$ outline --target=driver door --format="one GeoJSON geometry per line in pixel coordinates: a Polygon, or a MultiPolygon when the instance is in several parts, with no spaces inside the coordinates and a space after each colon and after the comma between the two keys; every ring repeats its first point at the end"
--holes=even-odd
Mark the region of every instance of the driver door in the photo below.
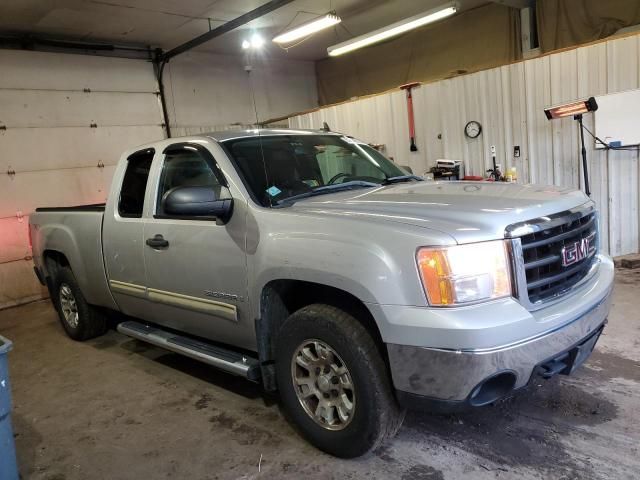
{"type": "Polygon", "coordinates": [[[245,318],[247,271],[244,241],[246,230],[241,199],[235,198],[238,207],[225,225],[216,219],[164,214],[163,201],[171,191],[181,187],[210,187],[215,190],[228,185],[212,154],[204,145],[181,143],[168,146],[161,162],[158,188],[151,214],[144,223],[144,257],[147,274],[148,295],[155,321],[161,325],[209,339],[243,347],[250,336],[246,334],[253,328],[251,319],[245,318]]]}

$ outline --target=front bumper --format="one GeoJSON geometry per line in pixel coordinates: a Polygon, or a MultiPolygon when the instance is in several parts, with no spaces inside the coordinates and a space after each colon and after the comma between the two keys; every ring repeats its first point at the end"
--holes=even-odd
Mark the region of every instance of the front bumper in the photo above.
{"type": "MultiPolygon", "coordinates": [[[[592,348],[605,322],[610,308],[613,276],[607,263],[603,272],[593,280],[593,285],[585,287],[590,299],[589,306],[578,313],[571,309],[572,298],[568,296],[566,300],[565,316],[560,325],[524,339],[496,347],[464,348],[433,348],[387,343],[388,354],[393,381],[400,402],[414,409],[418,403],[430,407],[443,407],[447,410],[461,406],[484,404],[473,400],[480,387],[493,378],[497,388],[496,399],[526,385],[538,367],[576,349],[581,344],[593,338],[593,342],[587,346],[592,348]]],[[[580,360],[584,361],[590,350],[585,354],[584,348],[580,360]]],[[[495,316],[500,316],[501,312],[495,312],[495,316]]]]}

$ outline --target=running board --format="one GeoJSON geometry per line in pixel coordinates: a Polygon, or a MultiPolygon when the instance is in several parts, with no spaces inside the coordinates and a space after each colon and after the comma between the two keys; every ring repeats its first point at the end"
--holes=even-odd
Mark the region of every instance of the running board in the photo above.
{"type": "Polygon", "coordinates": [[[208,343],[173,333],[135,321],[126,321],[117,325],[117,330],[121,333],[128,336],[183,355],[215,367],[232,374],[244,377],[251,381],[258,382],[260,378],[260,362],[255,358],[248,357],[237,352],[219,347],[208,343]]]}

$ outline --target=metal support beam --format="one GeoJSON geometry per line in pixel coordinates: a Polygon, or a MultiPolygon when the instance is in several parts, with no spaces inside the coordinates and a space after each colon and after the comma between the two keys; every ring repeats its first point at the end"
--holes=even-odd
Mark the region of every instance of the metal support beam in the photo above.
{"type": "Polygon", "coordinates": [[[163,80],[164,69],[169,60],[174,57],[228,32],[251,21],[263,16],[281,7],[293,2],[295,0],[272,0],[257,8],[226,23],[164,53],[159,50],[155,52],[154,64],[158,81],[159,93],[162,107],[167,138],[171,138],[171,133],[170,122],[166,104],[163,80]]]}
{"type": "Polygon", "coordinates": [[[178,55],[194,48],[213,39],[267,14],[281,7],[293,2],[295,0],[272,0],[259,7],[228,22],[193,39],[170,50],[162,55],[161,60],[165,63],[172,58],[178,55]]]}
{"type": "Polygon", "coordinates": [[[57,53],[67,53],[137,59],[148,60],[152,60],[152,52],[151,48],[147,46],[129,45],[121,45],[98,42],[89,42],[45,37],[33,34],[8,35],[0,34],[0,49],[11,49],[37,51],[57,53]]]}
{"type": "Polygon", "coordinates": [[[494,3],[498,3],[510,7],[520,9],[531,7],[535,4],[535,0],[490,0],[494,3]]]}
{"type": "Polygon", "coordinates": [[[163,73],[166,62],[159,59],[162,57],[162,49],[156,49],[154,55],[153,64],[158,84],[158,92],[161,104],[164,126],[167,138],[171,138],[171,131],[170,124],[163,81],[163,73]]]}

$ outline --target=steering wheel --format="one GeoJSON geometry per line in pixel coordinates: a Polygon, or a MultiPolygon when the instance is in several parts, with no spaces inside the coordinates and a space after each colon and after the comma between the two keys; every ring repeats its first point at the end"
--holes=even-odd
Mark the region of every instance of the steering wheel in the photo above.
{"type": "Polygon", "coordinates": [[[351,175],[343,172],[342,172],[333,176],[327,183],[327,185],[331,185],[333,184],[339,179],[343,177],[348,177],[351,175]]]}

